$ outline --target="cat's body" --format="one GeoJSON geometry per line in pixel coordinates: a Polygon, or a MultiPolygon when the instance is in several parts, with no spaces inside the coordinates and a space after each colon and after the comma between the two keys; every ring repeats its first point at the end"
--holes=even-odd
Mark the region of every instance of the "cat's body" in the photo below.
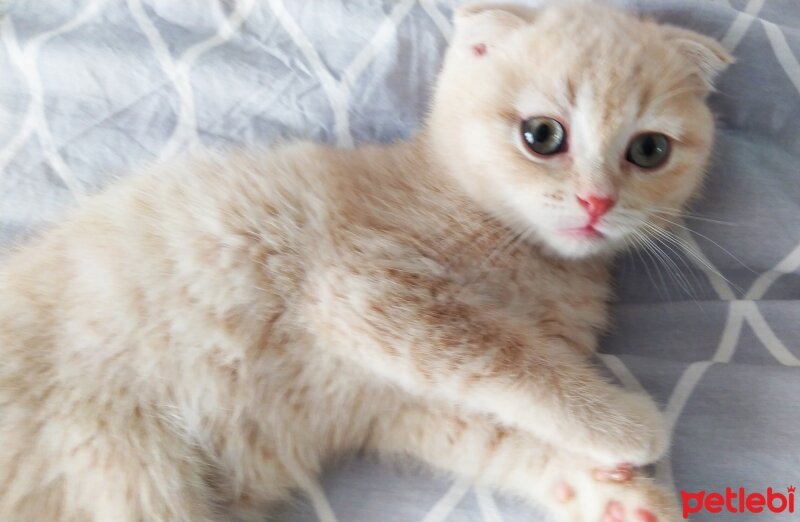
{"type": "MultiPolygon", "coordinates": [[[[618,505],[643,522],[674,518],[668,494],[641,477],[619,482],[595,481],[594,468],[625,463],[648,464],[664,453],[667,438],[658,411],[648,398],[623,391],[599,377],[586,358],[606,320],[609,253],[560,255],[558,248],[505,220],[510,210],[492,208],[492,194],[476,196],[485,185],[459,181],[446,127],[464,115],[441,101],[458,79],[457,63],[442,81],[429,128],[409,143],[344,151],[303,143],[266,151],[238,152],[152,168],[86,202],[68,221],[7,259],[0,275],[0,521],[219,521],[233,513],[257,519],[267,507],[316,473],[328,458],[364,447],[386,454],[410,454],[435,466],[562,510],[570,520],[617,521],[618,505]]],[[[698,133],[701,170],[710,137],[708,120],[698,133]]],[[[680,205],[696,186],[696,179],[686,188],[671,190],[680,205]]],[[[482,51],[449,60],[484,59],[482,51]]],[[[504,167],[511,161],[495,153],[491,160],[504,167]]]]}
{"type": "MultiPolygon", "coordinates": [[[[96,463],[90,455],[102,450],[134,490],[147,481],[130,473],[129,459],[138,455],[124,438],[145,436],[174,455],[162,458],[170,466],[185,452],[203,481],[212,470],[220,475],[214,485],[255,499],[276,497],[295,481],[270,467],[296,453],[303,471],[316,470],[325,455],[362,447],[376,422],[392,420],[404,401],[423,403],[430,399],[387,388],[387,381],[339,358],[340,349],[357,353],[359,346],[347,346],[355,333],[336,330],[359,328],[397,328],[397,332],[366,332],[363,341],[385,336],[383,371],[394,372],[392,350],[405,351],[420,367],[409,368],[422,392],[428,367],[440,364],[430,346],[394,346],[406,326],[404,316],[380,301],[345,304],[353,295],[344,274],[395,281],[402,291],[432,298],[434,280],[455,281],[465,296],[479,293],[523,322],[575,339],[586,349],[594,337],[587,322],[602,322],[605,273],[602,263],[587,262],[586,277],[578,278],[561,261],[544,259],[527,243],[506,246],[514,235],[462,199],[443,192],[432,197],[432,180],[407,177],[417,152],[410,146],[396,148],[396,162],[384,160],[378,173],[370,155],[378,151],[335,151],[306,144],[262,154],[246,154],[154,169],[90,204],[39,245],[20,252],[2,274],[3,318],[2,334],[6,361],[1,377],[23,380],[2,396],[2,415],[35,415],[36,422],[20,424],[19,434],[3,432],[6,450],[0,453],[0,469],[30,468],[36,484],[53,462],[63,462],[61,471],[92,497],[101,498],[97,485],[86,480],[96,463]],[[72,434],[73,440],[42,441],[42,426],[72,434]],[[490,295],[499,291],[518,295],[490,295]]],[[[52,491],[41,491],[31,500],[38,510],[42,497],[54,498],[63,482],[55,480],[52,491]]],[[[153,469],[159,460],[148,449],[141,472],[153,469]]],[[[478,367],[464,378],[481,378],[478,367]]],[[[25,475],[7,476],[18,484],[25,475]]],[[[117,491],[124,482],[108,484],[117,491]]]]}

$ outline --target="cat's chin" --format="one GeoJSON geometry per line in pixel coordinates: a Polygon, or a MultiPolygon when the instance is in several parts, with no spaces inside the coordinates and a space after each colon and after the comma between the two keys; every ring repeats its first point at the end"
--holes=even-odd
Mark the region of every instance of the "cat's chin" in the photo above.
{"type": "Polygon", "coordinates": [[[615,249],[615,242],[600,232],[588,227],[577,229],[569,229],[561,230],[546,237],[544,241],[549,248],[551,250],[560,257],[571,259],[580,259],[597,256],[602,256],[611,254],[615,249]]]}

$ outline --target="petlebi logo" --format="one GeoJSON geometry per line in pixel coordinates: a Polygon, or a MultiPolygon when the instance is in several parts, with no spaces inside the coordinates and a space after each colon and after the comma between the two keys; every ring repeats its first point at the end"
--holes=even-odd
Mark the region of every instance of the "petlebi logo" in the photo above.
{"type": "Polygon", "coordinates": [[[768,487],[765,492],[749,491],[741,487],[737,489],[728,487],[722,492],[701,490],[694,492],[681,490],[681,497],[683,513],[683,518],[687,519],[690,515],[705,512],[715,514],[725,512],[734,514],[739,513],[795,513],[795,486],[787,486],[785,491],[768,487]]]}

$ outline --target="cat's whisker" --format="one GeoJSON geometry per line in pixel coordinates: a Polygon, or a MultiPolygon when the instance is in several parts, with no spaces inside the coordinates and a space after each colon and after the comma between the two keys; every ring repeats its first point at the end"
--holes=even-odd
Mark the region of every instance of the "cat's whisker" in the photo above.
{"type": "Polygon", "coordinates": [[[668,287],[659,269],[659,264],[649,250],[648,246],[643,240],[644,235],[640,232],[635,230],[631,233],[636,245],[635,251],[645,267],[651,282],[658,293],[660,298],[668,300],[671,300],[669,293],[668,287]],[[644,254],[653,262],[653,266],[660,282],[660,285],[655,282],[648,269],[648,265],[643,255],[644,254]],[[662,295],[662,290],[666,295],[667,296],[662,295]]]}
{"type": "Polygon", "coordinates": [[[731,281],[722,274],[702,256],[699,252],[683,239],[668,230],[660,227],[655,227],[660,229],[663,239],[670,242],[692,257],[709,272],[720,278],[741,293],[742,288],[731,281]]]}
{"type": "MultiPolygon", "coordinates": [[[[692,234],[702,238],[714,245],[729,256],[747,270],[754,274],[758,274],[740,259],[724,247],[712,239],[705,235],[694,230],[689,227],[678,222],[667,219],[663,217],[659,218],[672,225],[678,227],[692,234]]],[[[670,232],[674,237],[678,238],[678,236],[670,232]]],[[[685,240],[680,240],[685,244],[685,240]]]]}
{"type": "Polygon", "coordinates": [[[659,296],[661,297],[660,293],[660,289],[653,278],[648,266],[641,253],[642,245],[633,234],[624,237],[624,240],[629,251],[633,252],[639,259],[653,287],[659,292],[659,296]]]}
{"type": "Polygon", "coordinates": [[[688,280],[673,259],[657,245],[653,238],[639,232],[642,237],[642,241],[645,245],[647,249],[651,251],[656,258],[661,261],[669,277],[685,292],[691,297],[696,298],[691,285],[688,280]]]}
{"type": "MultiPolygon", "coordinates": [[[[719,220],[697,216],[682,214],[673,214],[672,217],[680,217],[685,219],[689,219],[697,221],[719,225],[732,226],[741,226],[740,224],[733,222],[719,220]]],[[[659,212],[654,212],[655,214],[659,214],[659,212]]]]}
{"type": "Polygon", "coordinates": [[[651,247],[654,253],[661,259],[670,278],[691,298],[696,299],[697,295],[694,288],[691,283],[677,264],[661,247],[659,243],[650,238],[651,247]]]}
{"type": "MultiPolygon", "coordinates": [[[[685,252],[693,258],[707,270],[723,280],[737,290],[741,292],[741,288],[723,275],[700,254],[694,247],[681,237],[663,227],[658,226],[643,219],[638,219],[638,226],[645,226],[650,232],[659,236],[664,243],[671,243],[681,250],[685,252]]],[[[670,219],[660,216],[656,217],[669,224],[685,230],[690,233],[696,234],[712,243],[723,251],[749,271],[754,272],[747,265],[726,249],[710,238],[688,227],[670,219]]],[[[660,210],[667,212],[680,212],[676,209],[669,209],[665,207],[652,207],[649,211],[655,214],[660,210]]],[[[627,212],[627,217],[634,219],[631,212],[627,212]]],[[[680,213],[673,217],[683,217],[680,213]]]]}
{"type": "Polygon", "coordinates": [[[675,244],[671,239],[668,232],[662,228],[650,222],[644,222],[643,225],[655,235],[654,239],[660,241],[676,255],[679,258],[686,268],[694,277],[696,282],[699,284],[695,274],[695,270],[690,264],[685,255],[681,255],[683,251],[682,245],[675,244]]]}
{"type": "Polygon", "coordinates": [[[665,207],[649,207],[640,211],[636,210],[620,208],[615,211],[615,217],[632,218],[638,222],[644,219],[647,214],[654,214],[657,216],[664,215],[668,217],[681,218],[721,225],[734,226],[741,226],[739,223],[701,216],[685,210],[665,207]]]}
{"type": "Polygon", "coordinates": [[[738,223],[700,216],[687,211],[683,211],[678,209],[674,209],[657,207],[647,208],[647,212],[658,215],[661,214],[666,215],[671,217],[691,219],[716,224],[734,226],[740,226],[738,223]]]}
{"type": "Polygon", "coordinates": [[[670,251],[673,255],[679,259],[693,279],[696,287],[691,285],[688,279],[680,268],[670,255],[666,251],[664,254],[674,267],[677,273],[681,274],[682,278],[686,284],[692,291],[687,293],[696,300],[698,295],[694,293],[695,288],[700,286],[700,282],[697,277],[695,271],[686,259],[685,255],[681,255],[681,250],[679,246],[674,246],[665,240],[664,230],[650,223],[645,222],[644,226],[654,234],[651,239],[658,244],[662,245],[670,251]]]}

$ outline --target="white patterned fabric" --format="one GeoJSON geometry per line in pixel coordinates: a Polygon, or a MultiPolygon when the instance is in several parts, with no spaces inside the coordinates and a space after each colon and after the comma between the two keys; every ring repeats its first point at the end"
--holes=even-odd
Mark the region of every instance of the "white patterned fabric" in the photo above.
{"type": "MultiPolygon", "coordinates": [[[[0,2],[0,240],[4,246],[62,218],[66,209],[134,166],[167,158],[192,147],[272,142],[279,138],[306,137],[342,146],[407,137],[420,123],[451,27],[449,15],[454,3],[435,0],[61,0],[4,0],[0,2]]],[[[715,36],[736,53],[739,61],[723,75],[712,101],[720,122],[716,152],[704,198],[677,227],[690,249],[666,244],[657,269],[655,254],[630,255],[619,263],[614,330],[602,343],[602,360],[624,385],[647,390],[664,406],[674,432],[672,458],[656,466],[656,475],[684,490],[782,487],[800,482],[800,407],[800,164],[800,4],[795,0],[641,0],[615,3],[715,36]]],[[[454,522],[511,522],[542,519],[542,515],[512,501],[420,471],[404,471],[358,459],[332,469],[279,519],[284,522],[454,522]]],[[[695,520],[725,520],[725,515],[706,515],[695,520]]]]}

